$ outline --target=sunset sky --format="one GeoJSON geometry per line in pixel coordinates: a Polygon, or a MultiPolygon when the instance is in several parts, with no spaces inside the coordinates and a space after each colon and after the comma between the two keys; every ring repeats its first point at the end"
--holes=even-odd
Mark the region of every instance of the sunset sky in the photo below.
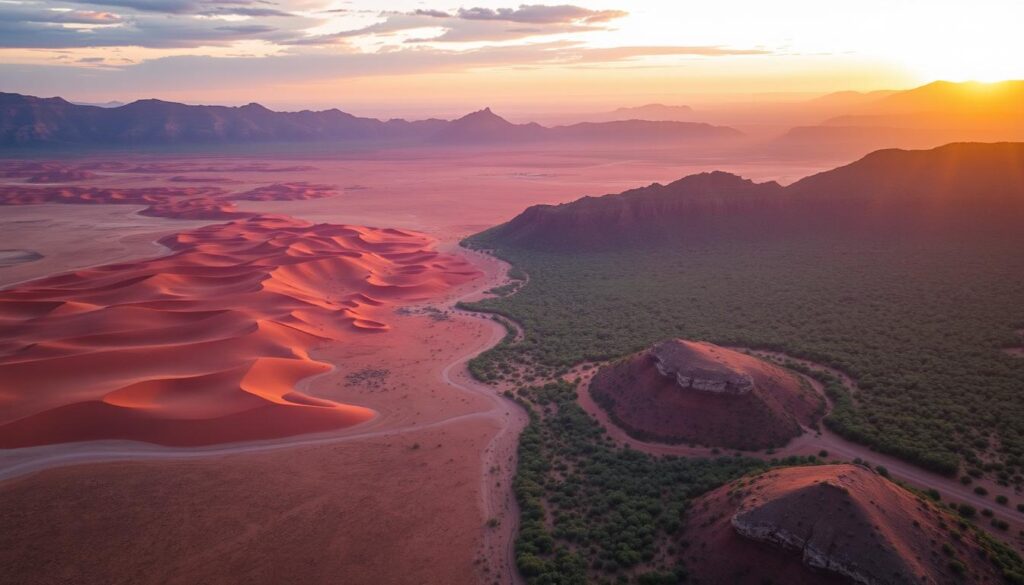
{"type": "Polygon", "coordinates": [[[542,5],[483,0],[468,2],[329,0],[0,0],[0,90],[94,102],[152,97],[196,103],[244,104],[254,100],[279,109],[335,107],[372,115],[449,114],[488,105],[508,111],[561,111],[659,102],[674,103],[776,97],[844,90],[901,89],[937,79],[986,81],[1024,77],[1023,2],[1015,0],[866,0],[838,3],[818,0],[592,1],[542,5]]]}

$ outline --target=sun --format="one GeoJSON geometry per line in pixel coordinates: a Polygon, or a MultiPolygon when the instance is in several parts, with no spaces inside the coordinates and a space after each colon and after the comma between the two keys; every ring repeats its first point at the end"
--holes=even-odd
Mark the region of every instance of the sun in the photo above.
{"type": "Polygon", "coordinates": [[[938,79],[955,82],[966,82],[971,81],[990,83],[1014,79],[1024,79],[1024,64],[1019,60],[996,51],[982,55],[976,50],[962,52],[951,51],[940,55],[932,54],[922,55],[917,58],[904,58],[906,67],[923,81],[938,80],[938,79]]]}
{"type": "Polygon", "coordinates": [[[1024,60],[1020,59],[1022,40],[1016,30],[1020,17],[1024,17],[1024,4],[1002,5],[998,10],[992,6],[979,6],[975,12],[965,7],[946,7],[936,15],[920,14],[919,26],[902,34],[892,34],[879,41],[888,57],[902,64],[923,81],[939,79],[957,82],[969,81],[992,82],[1024,78],[1024,60]]]}

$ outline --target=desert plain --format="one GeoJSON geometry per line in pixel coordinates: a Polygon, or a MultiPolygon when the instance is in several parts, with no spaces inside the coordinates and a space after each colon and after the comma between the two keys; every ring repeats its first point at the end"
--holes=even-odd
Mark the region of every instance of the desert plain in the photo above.
{"type": "MultiPolygon", "coordinates": [[[[499,341],[505,330],[494,321],[454,309],[455,300],[478,298],[503,282],[507,266],[489,256],[457,248],[458,239],[507,219],[529,204],[567,200],[674,177],[706,163],[663,151],[637,152],[628,161],[611,152],[431,150],[408,149],[381,153],[139,154],[115,159],[89,156],[6,162],[0,228],[19,249],[6,251],[0,271],[6,323],[3,343],[25,347],[3,364],[4,450],[0,462],[3,564],[19,583],[83,582],[192,583],[242,577],[248,582],[319,581],[336,575],[346,582],[407,583],[472,583],[514,573],[511,545],[518,516],[511,490],[517,436],[526,414],[467,375],[465,361],[499,341]],[[310,237],[329,252],[350,252],[357,267],[328,265],[301,271],[290,260],[311,253],[310,237]],[[253,315],[253,283],[269,274],[281,283],[253,315]],[[322,307],[309,289],[317,279],[330,282],[337,305],[322,307]],[[161,328],[181,325],[184,318],[201,324],[181,339],[158,338],[161,328]],[[81,436],[68,422],[84,413],[107,418],[81,436]],[[272,266],[264,266],[266,254],[249,248],[287,239],[272,266]],[[17,328],[15,322],[47,313],[52,328],[17,328]],[[359,288],[367,276],[395,285],[390,293],[359,288]],[[39,413],[53,415],[20,427],[11,420],[39,413]],[[107,358],[109,376],[83,384],[107,358]],[[225,220],[252,224],[224,233],[225,220]],[[27,382],[49,391],[24,395],[27,382]],[[229,198],[263,189],[270,195],[229,198]],[[389,238],[397,248],[382,250],[378,245],[389,238]],[[236,390],[210,394],[212,386],[236,390]]],[[[757,177],[783,180],[806,174],[809,168],[756,160],[734,163],[735,169],[757,177]]]]}

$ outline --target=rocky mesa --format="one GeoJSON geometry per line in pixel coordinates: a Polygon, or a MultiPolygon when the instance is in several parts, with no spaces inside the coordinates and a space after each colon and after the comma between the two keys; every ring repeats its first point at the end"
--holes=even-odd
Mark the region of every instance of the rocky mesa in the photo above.
{"type": "Polygon", "coordinates": [[[590,391],[595,401],[607,411],[614,422],[638,439],[752,450],[780,446],[802,433],[804,428],[815,424],[824,411],[823,399],[801,376],[746,354],[709,343],[674,339],[661,342],[642,352],[601,368],[591,382],[590,391]]]}

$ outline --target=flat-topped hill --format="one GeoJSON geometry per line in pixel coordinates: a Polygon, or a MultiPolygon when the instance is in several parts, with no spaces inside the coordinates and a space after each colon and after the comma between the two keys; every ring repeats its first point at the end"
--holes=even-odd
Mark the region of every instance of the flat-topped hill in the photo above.
{"type": "Polygon", "coordinates": [[[742,449],[759,449],[780,446],[802,433],[804,426],[813,425],[823,412],[823,400],[799,375],[751,356],[704,342],[669,340],[600,369],[591,383],[590,390],[596,402],[608,411],[614,421],[639,439],[742,449]]]}

